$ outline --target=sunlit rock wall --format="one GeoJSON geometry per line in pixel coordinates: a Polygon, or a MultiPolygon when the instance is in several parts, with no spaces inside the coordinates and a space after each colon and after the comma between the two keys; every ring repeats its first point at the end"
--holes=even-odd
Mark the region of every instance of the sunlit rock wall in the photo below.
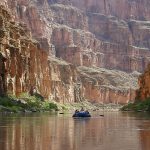
{"type": "Polygon", "coordinates": [[[133,2],[125,0],[121,2],[116,0],[116,1],[80,1],[61,1],[49,1],[50,7],[54,11],[55,17],[55,24],[52,25],[54,30],[52,32],[52,42],[55,46],[56,56],[66,60],[77,65],[92,66],[103,67],[109,69],[117,69],[122,70],[128,72],[136,71],[143,72],[150,60],[149,58],[150,54],[150,39],[149,35],[150,31],[150,22],[148,21],[149,17],[144,13],[140,13],[141,16],[146,17],[143,19],[138,15],[140,11],[144,6],[147,11],[149,11],[148,2],[146,4],[146,1],[141,4],[139,1],[135,1],[135,12],[133,18],[133,12],[130,12],[130,6],[133,2]],[[74,22],[68,14],[72,14],[72,10],[73,11],[73,15],[77,15],[81,18],[77,20],[74,16],[74,22]],[[70,19],[76,24],[75,28],[70,22],[70,19]],[[108,11],[108,7],[111,7],[111,11],[108,11]],[[82,18],[81,16],[77,13],[82,13],[82,18]],[[61,24],[59,20],[63,20],[61,24]],[[119,9],[115,8],[119,7],[119,9]],[[65,13],[67,9],[67,13],[65,13]],[[140,8],[137,7],[140,6],[140,8]]]}
{"type": "Polygon", "coordinates": [[[75,102],[74,91],[74,84],[76,80],[76,68],[72,65],[57,59],[51,58],[48,52],[40,48],[40,44],[36,41],[32,39],[31,35],[27,28],[20,23],[14,22],[7,10],[2,6],[0,8],[0,21],[1,19],[0,26],[1,27],[0,34],[0,95],[11,94],[18,95],[24,92],[29,92],[31,87],[36,87],[37,92],[43,96],[48,99],[55,100],[59,102],[75,102]]]}
{"type": "Polygon", "coordinates": [[[135,91],[137,87],[137,77],[140,75],[136,72],[132,73],[133,74],[128,74],[124,72],[115,70],[109,70],[101,68],[93,68],[83,67],[79,67],[78,70],[80,75],[80,79],[78,85],[80,87],[82,95],[85,99],[90,99],[91,102],[95,103],[107,103],[124,104],[129,102],[133,102],[135,97],[135,91]]]}
{"type": "Polygon", "coordinates": [[[0,3],[7,5],[10,8],[15,20],[18,20],[25,23],[32,33],[33,37],[37,39],[40,43],[41,48],[47,50],[51,55],[56,56],[76,65],[79,65],[103,67],[109,69],[117,69],[128,72],[137,71],[142,72],[146,67],[149,60],[150,53],[148,51],[146,55],[137,54],[137,51],[145,51],[150,49],[150,40],[149,36],[150,30],[150,25],[149,21],[150,16],[148,12],[150,11],[149,6],[150,5],[148,0],[141,1],[135,0],[136,1],[126,0],[119,1],[117,0],[101,0],[103,1],[95,0],[85,0],[81,1],[77,0],[43,0],[45,1],[39,0],[10,0],[4,1],[4,0],[0,3]]]}
{"type": "MultiPolygon", "coordinates": [[[[137,87],[136,80],[138,75],[135,76],[131,74],[124,80],[123,78],[122,88],[118,87],[120,80],[113,84],[109,82],[103,85],[99,76],[96,80],[99,81],[98,85],[93,82],[92,84],[84,80],[85,76],[82,78],[80,73],[84,74],[84,70],[81,69],[79,75],[76,71],[76,67],[85,66],[89,68],[93,67],[99,69],[99,67],[110,69],[115,69],[130,72],[136,71],[143,72],[144,69],[150,61],[150,44],[149,35],[150,31],[149,14],[149,2],[145,0],[141,4],[141,1],[133,1],[125,0],[121,1],[115,0],[106,0],[102,1],[96,0],[82,0],[84,1],[74,0],[69,1],[65,0],[34,0],[2,0],[0,4],[4,5],[12,14],[12,18],[10,19],[16,28],[20,28],[24,31],[19,31],[6,28],[7,32],[1,31],[7,34],[3,38],[2,34],[3,43],[7,43],[7,47],[1,44],[1,55],[0,59],[1,67],[12,65],[11,70],[6,72],[2,69],[3,74],[1,76],[1,92],[5,93],[7,90],[17,94],[26,91],[28,91],[31,85],[36,86],[38,90],[44,97],[48,97],[59,102],[64,102],[81,101],[85,99],[95,102],[116,103],[125,103],[134,98],[135,94],[134,92],[137,87]],[[17,49],[15,54],[9,55],[10,51],[9,45],[16,45],[17,49]],[[126,87],[126,82],[130,81],[130,77],[135,81],[132,86],[128,85],[126,87]],[[25,57],[25,61],[31,65],[33,69],[32,69],[22,62],[23,57],[25,57]],[[30,75],[24,72],[24,67],[31,71],[30,75]],[[61,77],[67,74],[68,83],[65,83],[66,79],[61,77]],[[13,77],[10,77],[10,82],[8,87],[9,74],[13,74],[13,77]],[[29,61],[27,55],[31,56],[34,58],[29,61]],[[68,62],[64,65],[63,59],[68,62]],[[27,77],[27,82],[22,81],[27,77]],[[13,22],[15,21],[23,23],[22,24],[13,22]],[[56,70],[54,76],[53,75],[53,70],[56,70]],[[18,32],[19,32],[19,35],[13,35],[18,32]],[[55,57],[59,57],[59,62],[55,57]],[[10,62],[16,62],[13,64],[10,62]],[[20,70],[16,68],[21,68],[20,70]]],[[[113,75],[116,76],[122,75],[122,72],[113,75]]],[[[107,79],[108,77],[106,72],[104,79],[107,79]]],[[[103,74],[100,70],[98,74],[103,74]]],[[[110,81],[114,80],[112,77],[110,81]]]]}
{"type": "Polygon", "coordinates": [[[3,85],[3,87],[7,87],[7,93],[15,94],[17,95],[23,92],[28,91],[32,87],[30,86],[35,86],[39,89],[41,93],[45,93],[44,96],[48,96],[49,91],[51,90],[50,85],[50,78],[49,69],[47,63],[48,56],[46,51],[40,49],[38,43],[31,38],[30,33],[27,28],[20,24],[21,23],[14,22],[7,10],[3,7],[1,5],[0,9],[1,27],[0,48],[1,58],[1,65],[3,70],[0,70],[4,73],[2,74],[1,74],[3,85]],[[5,59],[5,63],[4,61],[3,59],[5,59]],[[42,88],[44,87],[45,89],[42,88]]]}

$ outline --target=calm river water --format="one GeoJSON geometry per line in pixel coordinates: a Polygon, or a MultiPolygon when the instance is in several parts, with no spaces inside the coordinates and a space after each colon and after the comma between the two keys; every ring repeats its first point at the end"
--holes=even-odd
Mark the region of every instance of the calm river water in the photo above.
{"type": "Polygon", "coordinates": [[[102,113],[96,112],[98,113],[93,114],[91,119],[73,119],[71,114],[67,114],[63,115],[59,114],[43,113],[39,114],[35,113],[31,114],[13,115],[0,115],[0,150],[150,150],[150,114],[137,114],[129,113],[113,112],[105,113],[104,118],[98,115],[102,113]]]}

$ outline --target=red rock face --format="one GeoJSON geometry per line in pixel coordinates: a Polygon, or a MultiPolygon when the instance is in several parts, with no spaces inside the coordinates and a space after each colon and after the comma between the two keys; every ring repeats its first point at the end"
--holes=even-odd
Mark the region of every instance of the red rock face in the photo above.
{"type": "Polygon", "coordinates": [[[0,27],[1,25],[0,36],[0,45],[1,49],[0,54],[0,95],[10,94],[19,95],[24,92],[29,92],[31,87],[36,87],[36,90],[40,93],[46,98],[53,99],[59,102],[73,102],[75,98],[74,97],[74,84],[76,80],[76,69],[74,66],[56,59],[48,57],[50,53],[40,48],[40,44],[36,41],[32,39],[28,31],[25,27],[11,20],[11,17],[7,10],[3,7],[0,7],[0,18],[1,22],[0,27]]]}
{"type": "MultiPolygon", "coordinates": [[[[0,91],[5,92],[10,91],[17,94],[29,90],[30,86],[36,86],[42,95],[48,98],[54,99],[59,102],[66,102],[80,101],[84,99],[95,102],[116,103],[126,103],[130,100],[133,100],[135,96],[134,92],[137,87],[136,81],[137,76],[129,74],[125,81],[123,77],[113,84],[113,77],[110,81],[103,84],[100,77],[90,76],[89,71],[85,77],[80,74],[86,74],[82,69],[77,73],[78,68],[81,66],[85,66],[89,68],[97,68],[102,67],[110,70],[111,74],[116,77],[127,73],[120,72],[117,74],[111,73],[112,69],[123,70],[121,71],[130,72],[137,71],[142,72],[146,67],[150,60],[150,43],[149,36],[150,28],[150,23],[145,20],[150,20],[149,10],[149,4],[148,0],[141,1],[117,0],[81,0],[83,1],[75,0],[68,1],[66,0],[38,0],[34,1],[24,0],[2,0],[0,4],[4,5],[7,9],[11,10],[13,16],[12,21],[20,21],[25,25],[13,25],[22,29],[16,32],[14,27],[2,38],[5,46],[2,46],[2,52],[9,58],[7,62],[2,61],[4,56],[0,59],[1,66],[8,66],[5,68],[9,68],[9,73],[5,73],[5,79],[1,79],[1,81],[6,80],[1,85],[0,91]],[[126,86],[127,79],[134,76],[134,84],[126,86]],[[32,38],[36,39],[37,43],[33,42],[32,38]],[[72,64],[64,63],[62,60],[69,62],[72,64]],[[122,85],[122,88],[118,87],[121,81],[122,85]],[[63,74],[67,74],[67,81],[63,74]],[[59,60],[50,56],[59,57],[59,60]],[[82,78],[87,78],[87,81],[86,81],[82,78]],[[14,45],[13,49],[10,45],[14,45]]],[[[104,77],[105,81],[109,76],[109,70],[104,77]]],[[[98,71],[100,75],[103,72],[98,71]]],[[[3,18],[7,17],[9,16],[3,16],[3,18]]]]}
{"type": "Polygon", "coordinates": [[[142,74],[139,78],[138,82],[139,86],[139,88],[136,92],[136,99],[139,100],[145,100],[145,99],[150,97],[150,83],[149,85],[150,79],[150,66],[149,64],[146,70],[145,70],[144,74],[142,74]]]}
{"type": "MultiPolygon", "coordinates": [[[[66,20],[61,23],[56,20],[58,26],[54,25],[54,29],[52,32],[52,42],[55,46],[56,56],[77,65],[92,66],[103,67],[109,69],[117,69],[122,70],[128,72],[136,71],[143,72],[147,65],[149,61],[150,52],[149,51],[150,46],[149,39],[149,29],[150,23],[147,21],[143,21],[133,20],[130,17],[129,11],[127,11],[127,14],[122,15],[114,8],[121,7],[122,12],[126,13],[126,9],[129,10],[130,1],[126,4],[124,3],[128,1],[121,2],[117,1],[109,2],[112,8],[111,15],[104,12],[105,8],[107,13],[107,6],[108,1],[93,1],[88,1],[84,2],[72,1],[70,3],[66,3],[66,1],[58,1],[63,4],[53,4],[52,7],[54,10],[56,16],[58,15],[59,20],[66,20]],[[71,14],[71,10],[75,10],[77,9],[69,5],[61,5],[64,4],[71,4],[77,7],[84,11],[84,13],[88,19],[88,28],[84,28],[83,23],[87,19],[75,19],[76,26],[70,25],[70,17],[65,16],[64,9],[67,9],[68,13],[71,14]],[[64,14],[61,17],[60,14],[64,14]],[[56,11],[58,9],[59,7],[59,11],[56,11]],[[117,11],[115,12],[113,10],[113,9],[117,11]],[[88,33],[87,29],[90,31],[88,33]],[[77,49],[79,50],[72,50],[77,49]]],[[[135,2],[138,7],[139,2],[135,2]]],[[[139,11],[137,7],[137,12],[139,11]]],[[[137,19],[141,19],[134,17],[137,19]]]]}
{"type": "Polygon", "coordinates": [[[99,68],[100,69],[96,68],[80,67],[79,66],[80,78],[81,82],[80,86],[82,95],[85,99],[90,99],[91,102],[105,103],[109,103],[122,104],[127,103],[130,101],[134,101],[135,95],[135,90],[137,86],[136,83],[138,81],[136,81],[138,74],[128,74],[120,71],[116,71],[99,68]]]}
{"type": "Polygon", "coordinates": [[[77,71],[75,67],[75,66],[72,65],[65,62],[64,61],[53,58],[50,58],[49,63],[49,67],[51,70],[51,90],[52,88],[50,95],[50,99],[52,99],[58,102],[64,103],[69,102],[74,102],[75,100],[74,92],[75,90],[75,85],[77,78],[77,71]]]}
{"type": "Polygon", "coordinates": [[[38,43],[35,43],[30,36],[27,29],[22,26],[12,21],[9,14],[5,9],[1,7],[0,10],[1,15],[1,19],[3,23],[2,31],[5,31],[3,37],[1,37],[1,54],[5,54],[6,59],[5,63],[2,56],[1,59],[1,64],[2,72],[1,76],[2,80],[6,83],[4,87],[4,83],[2,84],[3,88],[6,86],[7,88],[7,92],[13,94],[19,95],[20,93],[29,91],[29,90],[31,86],[36,86],[42,93],[46,93],[43,95],[48,98],[49,93],[47,92],[51,90],[50,85],[50,80],[49,69],[47,65],[47,61],[48,57],[47,53],[43,50],[38,48],[38,43]],[[3,71],[5,68],[7,72],[3,71]],[[42,87],[43,85],[45,88],[44,90],[42,87]]]}
{"type": "Polygon", "coordinates": [[[0,55],[0,92],[2,96],[6,94],[7,89],[6,76],[6,66],[5,65],[6,59],[1,53],[0,55]]]}
{"type": "Polygon", "coordinates": [[[146,67],[147,62],[149,61],[149,57],[150,53],[147,53],[147,55],[141,56],[135,54],[137,49],[142,50],[146,50],[150,48],[149,37],[149,29],[150,23],[142,20],[149,20],[149,15],[145,12],[149,12],[149,2],[146,0],[142,1],[134,1],[124,0],[120,1],[104,0],[101,1],[97,0],[86,0],[80,1],[76,0],[66,1],[68,0],[46,1],[48,0],[42,1],[38,0],[38,1],[31,2],[27,0],[17,1],[13,1],[9,0],[8,5],[13,11],[14,15],[16,19],[26,23],[31,30],[34,37],[41,43],[41,47],[49,51],[52,56],[56,53],[56,56],[61,58],[74,64],[80,65],[91,66],[103,67],[109,69],[117,69],[129,72],[136,71],[142,72],[146,67]],[[56,52],[53,53],[51,44],[53,44],[56,52]],[[78,47],[76,52],[72,52],[73,47],[78,47]],[[75,57],[68,58],[71,54],[73,53],[75,57]],[[134,51],[133,47],[137,47],[134,51]],[[66,53],[64,57],[64,52],[66,53]],[[87,32],[90,31],[91,33],[87,32]]]}
{"type": "MultiPolygon", "coordinates": [[[[26,25],[28,29],[32,32],[32,36],[40,42],[40,44],[41,48],[45,49],[50,52],[51,48],[50,47],[50,37],[52,30],[52,28],[50,28],[48,22],[47,24],[47,20],[40,15],[42,10],[42,13],[47,16],[47,19],[51,19],[52,17],[51,11],[48,10],[48,8],[47,1],[39,1],[21,0],[7,0],[7,4],[12,14],[13,18],[13,20],[21,22],[21,23],[26,25]]],[[[0,3],[1,5],[1,1],[0,3]]]]}
{"type": "MultiPolygon", "coordinates": [[[[127,19],[131,18],[133,19],[142,20],[144,19],[149,20],[150,18],[149,11],[150,13],[150,4],[148,0],[133,0],[135,1],[129,0],[100,0],[102,1],[96,0],[82,0],[82,2],[79,0],[71,0],[70,3],[75,6],[85,11],[96,13],[100,13],[109,15],[116,16],[123,19],[127,19]]],[[[64,1],[68,1],[66,0],[58,0],[59,2],[64,3],[64,1]]]]}
{"type": "MultiPolygon", "coordinates": [[[[150,134],[149,130],[148,132],[144,131],[140,131],[141,147],[144,148],[142,149],[148,150],[150,145],[148,141],[150,134]]],[[[146,124],[145,124],[141,127],[145,127],[145,128],[149,126],[146,124]]]]}
{"type": "Polygon", "coordinates": [[[50,5],[50,7],[52,11],[54,14],[54,21],[59,24],[64,24],[72,28],[77,29],[87,30],[88,26],[88,22],[87,19],[86,14],[85,14],[80,10],[74,7],[68,7],[64,5],[56,4],[52,4],[54,5],[50,5]]]}

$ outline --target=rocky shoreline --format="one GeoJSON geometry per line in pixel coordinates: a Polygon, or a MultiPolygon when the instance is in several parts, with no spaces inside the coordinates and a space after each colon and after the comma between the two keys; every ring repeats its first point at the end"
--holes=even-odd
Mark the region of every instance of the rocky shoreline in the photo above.
{"type": "Polygon", "coordinates": [[[87,101],[83,101],[78,103],[65,103],[65,104],[54,102],[56,101],[42,101],[36,97],[34,96],[24,95],[26,96],[18,98],[12,97],[0,97],[0,112],[7,113],[24,113],[43,112],[49,111],[68,112],[72,112],[76,110],[76,109],[80,110],[83,106],[84,109],[92,112],[93,111],[119,111],[122,106],[123,105],[115,104],[105,104],[95,103],[91,103],[87,101]]]}
{"type": "Polygon", "coordinates": [[[150,112],[150,98],[146,98],[144,101],[138,100],[136,102],[127,104],[128,105],[124,105],[121,109],[121,111],[127,111],[142,112],[150,112]]]}
{"type": "Polygon", "coordinates": [[[74,110],[78,109],[79,111],[82,107],[86,110],[93,111],[119,111],[120,109],[121,107],[122,109],[122,105],[118,104],[110,104],[112,103],[108,104],[93,103],[91,103],[87,101],[82,101],[84,102],[74,103],[68,104],[70,103],[65,104],[65,106],[67,109],[68,110],[74,110]]]}

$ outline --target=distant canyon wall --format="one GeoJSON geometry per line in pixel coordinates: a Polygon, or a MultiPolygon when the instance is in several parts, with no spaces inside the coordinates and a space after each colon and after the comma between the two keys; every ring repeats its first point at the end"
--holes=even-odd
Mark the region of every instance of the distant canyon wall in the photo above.
{"type": "Polygon", "coordinates": [[[49,1],[50,7],[54,13],[54,16],[57,16],[56,23],[57,21],[57,27],[55,24],[52,36],[52,42],[55,46],[56,50],[56,56],[64,59],[68,61],[77,65],[92,66],[103,67],[109,69],[115,69],[122,70],[128,72],[136,71],[143,72],[149,62],[150,50],[150,28],[149,16],[145,13],[149,11],[149,2],[147,1],[142,2],[138,1],[129,1],[125,0],[120,2],[116,0],[114,1],[106,1],[108,0],[100,1],[96,0],[92,1],[74,1],[61,0],[59,1],[49,1]],[[79,24],[82,22],[82,26],[76,26],[76,29],[69,23],[72,19],[75,13],[77,14],[80,12],[85,19],[73,20],[79,24]],[[67,15],[72,13],[72,17],[67,15]],[[58,20],[62,20],[61,24],[58,20]],[[65,13],[66,9],[68,13],[65,13]],[[83,21],[85,22],[83,27],[83,21]],[[59,40],[59,43],[56,41],[59,40]],[[71,61],[70,58],[71,55],[71,61]]]}
{"type": "Polygon", "coordinates": [[[70,4],[84,11],[86,11],[94,13],[99,13],[107,15],[116,16],[119,18],[124,19],[128,19],[133,18],[137,20],[150,20],[150,4],[149,0],[112,0],[100,0],[102,1],[96,0],[81,0],[83,1],[77,0],[48,0],[50,4],[57,3],[70,4]]]}
{"type": "Polygon", "coordinates": [[[109,69],[116,69],[128,72],[136,71],[143,72],[147,65],[150,61],[150,51],[149,53],[150,45],[150,38],[149,36],[150,32],[149,13],[150,9],[148,0],[141,1],[121,0],[123,1],[113,0],[101,0],[103,1],[95,0],[85,0],[81,1],[75,0],[43,0],[45,1],[39,0],[32,1],[26,0],[7,0],[7,5],[11,10],[15,17],[13,18],[25,23],[32,32],[33,37],[39,41],[42,48],[48,50],[51,55],[54,55],[76,65],[81,66],[79,65],[92,66],[103,67],[109,69]]]}

